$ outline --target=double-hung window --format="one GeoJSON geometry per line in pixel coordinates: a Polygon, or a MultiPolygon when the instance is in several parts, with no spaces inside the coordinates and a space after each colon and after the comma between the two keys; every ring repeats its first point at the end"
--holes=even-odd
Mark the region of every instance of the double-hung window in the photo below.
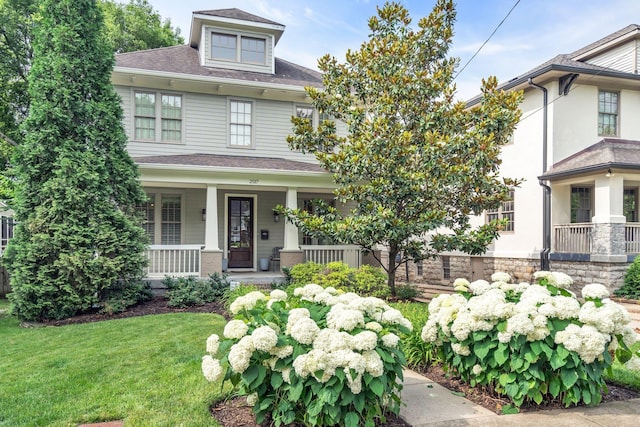
{"type": "Polygon", "coordinates": [[[230,115],[229,120],[230,146],[235,147],[245,147],[250,148],[252,145],[252,126],[253,104],[251,101],[231,100],[229,106],[230,115]]]}
{"type": "Polygon", "coordinates": [[[314,110],[312,107],[308,106],[296,105],[295,116],[299,118],[306,119],[313,128],[313,120],[314,110]]]}
{"type": "Polygon", "coordinates": [[[154,93],[156,92],[135,92],[134,136],[135,140],[144,141],[177,142],[182,142],[182,95],[154,93]]]}
{"type": "Polygon", "coordinates": [[[266,39],[241,35],[212,32],[211,35],[211,57],[215,60],[221,60],[244,63],[257,64],[264,65],[266,61],[266,39]]]}
{"type": "Polygon", "coordinates": [[[638,222],[638,193],[637,188],[625,188],[623,194],[623,213],[626,218],[626,222],[638,222]]]}
{"type": "Polygon", "coordinates": [[[178,245],[182,243],[182,195],[154,193],[156,194],[148,194],[148,200],[137,208],[143,220],[143,227],[149,237],[150,244],[174,245],[178,245]]]}
{"type": "Polygon", "coordinates": [[[570,217],[571,223],[584,223],[591,222],[592,218],[592,191],[591,187],[576,186],[571,188],[571,197],[570,201],[571,205],[570,217]]]}
{"type": "Polygon", "coordinates": [[[503,231],[514,231],[515,227],[515,217],[514,213],[515,209],[514,202],[514,191],[513,189],[509,191],[509,195],[507,200],[502,202],[498,208],[494,210],[487,211],[487,221],[491,221],[495,220],[506,219],[507,221],[503,231]]]}
{"type": "Polygon", "coordinates": [[[598,108],[598,136],[617,136],[618,134],[619,95],[617,92],[599,91],[598,108]]]}

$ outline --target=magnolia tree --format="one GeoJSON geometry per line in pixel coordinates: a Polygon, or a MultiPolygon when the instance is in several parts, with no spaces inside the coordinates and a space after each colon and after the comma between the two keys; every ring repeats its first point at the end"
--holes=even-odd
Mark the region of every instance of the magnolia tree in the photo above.
{"type": "Polygon", "coordinates": [[[565,274],[556,272],[536,272],[537,283],[512,283],[509,274],[498,272],[492,276],[493,283],[481,280],[470,283],[464,279],[454,281],[457,293],[439,295],[429,305],[430,316],[422,331],[422,338],[439,349],[440,356],[445,364],[473,386],[486,387],[507,396],[513,403],[503,408],[504,412],[515,412],[525,402],[538,404],[558,400],[567,406],[580,403],[598,404],[606,387],[603,375],[616,358],[633,370],[640,370],[640,357],[630,349],[637,340],[636,332],[629,324],[630,318],[624,307],[610,300],[607,288],[600,284],[589,284],[582,289],[583,303],[568,289],[573,280],[565,274]]]}
{"type": "Polygon", "coordinates": [[[294,290],[294,296],[290,297],[284,291],[274,290],[268,295],[256,291],[237,298],[229,307],[234,317],[225,327],[223,341],[215,333],[207,339],[207,352],[202,361],[202,372],[209,381],[229,380],[241,395],[246,395],[259,424],[269,415],[272,425],[302,424],[306,426],[374,426],[377,420],[384,422],[386,412],[399,413],[403,371],[406,360],[399,344],[401,334],[410,332],[413,326],[399,311],[390,307],[381,299],[340,292],[331,287],[324,288],[313,283],[294,290]]]}
{"type": "Polygon", "coordinates": [[[335,198],[353,209],[346,215],[329,206],[319,210],[322,214],[279,208],[306,234],[330,239],[335,242],[357,244],[372,251],[381,243],[389,249],[389,262],[385,267],[391,292],[395,294],[396,255],[400,255],[402,262],[421,260],[446,250],[460,250],[474,255],[484,252],[487,245],[497,237],[501,223],[492,222],[474,230],[470,225],[469,217],[498,206],[516,181],[498,178],[501,147],[506,144],[519,118],[520,93],[507,93],[497,90],[497,81],[493,77],[483,82],[482,99],[474,109],[466,109],[464,102],[455,102],[454,73],[459,61],[448,56],[456,13],[451,0],[438,0],[431,14],[423,18],[413,28],[407,10],[397,3],[389,3],[378,9],[378,16],[369,19],[370,37],[357,51],[348,50],[345,64],[328,55],[321,58],[318,65],[323,74],[323,89],[306,88],[313,105],[326,118],[315,129],[307,119],[293,117],[294,133],[288,139],[291,149],[314,154],[322,166],[332,173],[338,187],[335,198]],[[346,137],[337,131],[337,127],[346,128],[346,137]],[[433,234],[429,243],[422,237],[433,234]],[[447,233],[435,232],[446,229],[447,233]]]}

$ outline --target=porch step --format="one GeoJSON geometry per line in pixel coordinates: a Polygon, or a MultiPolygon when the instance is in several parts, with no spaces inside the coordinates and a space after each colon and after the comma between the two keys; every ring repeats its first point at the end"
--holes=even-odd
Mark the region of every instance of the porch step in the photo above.
{"type": "Polygon", "coordinates": [[[441,294],[450,294],[455,292],[452,286],[446,285],[419,284],[418,283],[417,287],[420,292],[420,297],[416,298],[416,300],[426,302],[430,301],[437,296],[441,294]]]}
{"type": "Polygon", "coordinates": [[[285,278],[283,274],[278,272],[227,272],[226,275],[229,282],[237,282],[240,284],[250,284],[260,286],[272,285],[270,284],[275,283],[285,283],[285,278]]]}

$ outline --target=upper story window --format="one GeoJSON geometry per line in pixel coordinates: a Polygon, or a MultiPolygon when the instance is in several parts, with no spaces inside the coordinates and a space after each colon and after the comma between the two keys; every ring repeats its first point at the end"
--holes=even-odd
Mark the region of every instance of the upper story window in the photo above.
{"type": "Polygon", "coordinates": [[[235,147],[246,147],[248,148],[252,146],[252,117],[253,103],[250,101],[231,100],[229,106],[230,115],[229,120],[230,126],[229,130],[230,138],[229,145],[235,147]]]}
{"type": "Polygon", "coordinates": [[[599,91],[598,112],[598,136],[617,136],[618,134],[619,95],[617,92],[599,91]]]}
{"type": "Polygon", "coordinates": [[[571,223],[582,223],[591,222],[592,218],[592,191],[591,187],[585,187],[577,186],[571,188],[571,201],[570,199],[571,207],[571,223]]]}
{"type": "Polygon", "coordinates": [[[134,140],[150,141],[177,142],[182,142],[182,95],[164,94],[152,92],[135,92],[134,140]],[[156,102],[159,98],[160,102],[156,102]]]}
{"type": "Polygon", "coordinates": [[[251,37],[239,35],[218,33],[214,32],[211,35],[211,58],[216,59],[246,63],[265,64],[266,59],[266,40],[262,38],[251,37]]]}
{"type": "Polygon", "coordinates": [[[514,191],[512,188],[509,192],[508,200],[502,202],[498,209],[493,210],[486,213],[487,217],[487,221],[490,221],[502,219],[506,219],[507,223],[503,231],[514,231],[515,225],[515,218],[514,213],[515,209],[514,202],[514,191]]]}
{"type": "Polygon", "coordinates": [[[314,110],[311,106],[296,105],[295,115],[299,118],[307,119],[312,127],[313,127],[313,120],[314,110]]]}

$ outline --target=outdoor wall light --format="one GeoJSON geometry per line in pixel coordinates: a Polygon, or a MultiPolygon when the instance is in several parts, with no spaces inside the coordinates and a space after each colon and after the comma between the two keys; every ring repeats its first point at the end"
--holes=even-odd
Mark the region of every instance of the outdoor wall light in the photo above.
{"type": "Polygon", "coordinates": [[[276,223],[280,222],[280,214],[275,210],[273,210],[273,219],[276,223]]]}
{"type": "Polygon", "coordinates": [[[604,175],[608,178],[612,177],[614,175],[611,169],[609,168],[607,171],[606,175],[604,175]]]}
{"type": "Polygon", "coordinates": [[[202,221],[206,221],[206,210],[204,207],[201,212],[202,217],[202,221]]]}

